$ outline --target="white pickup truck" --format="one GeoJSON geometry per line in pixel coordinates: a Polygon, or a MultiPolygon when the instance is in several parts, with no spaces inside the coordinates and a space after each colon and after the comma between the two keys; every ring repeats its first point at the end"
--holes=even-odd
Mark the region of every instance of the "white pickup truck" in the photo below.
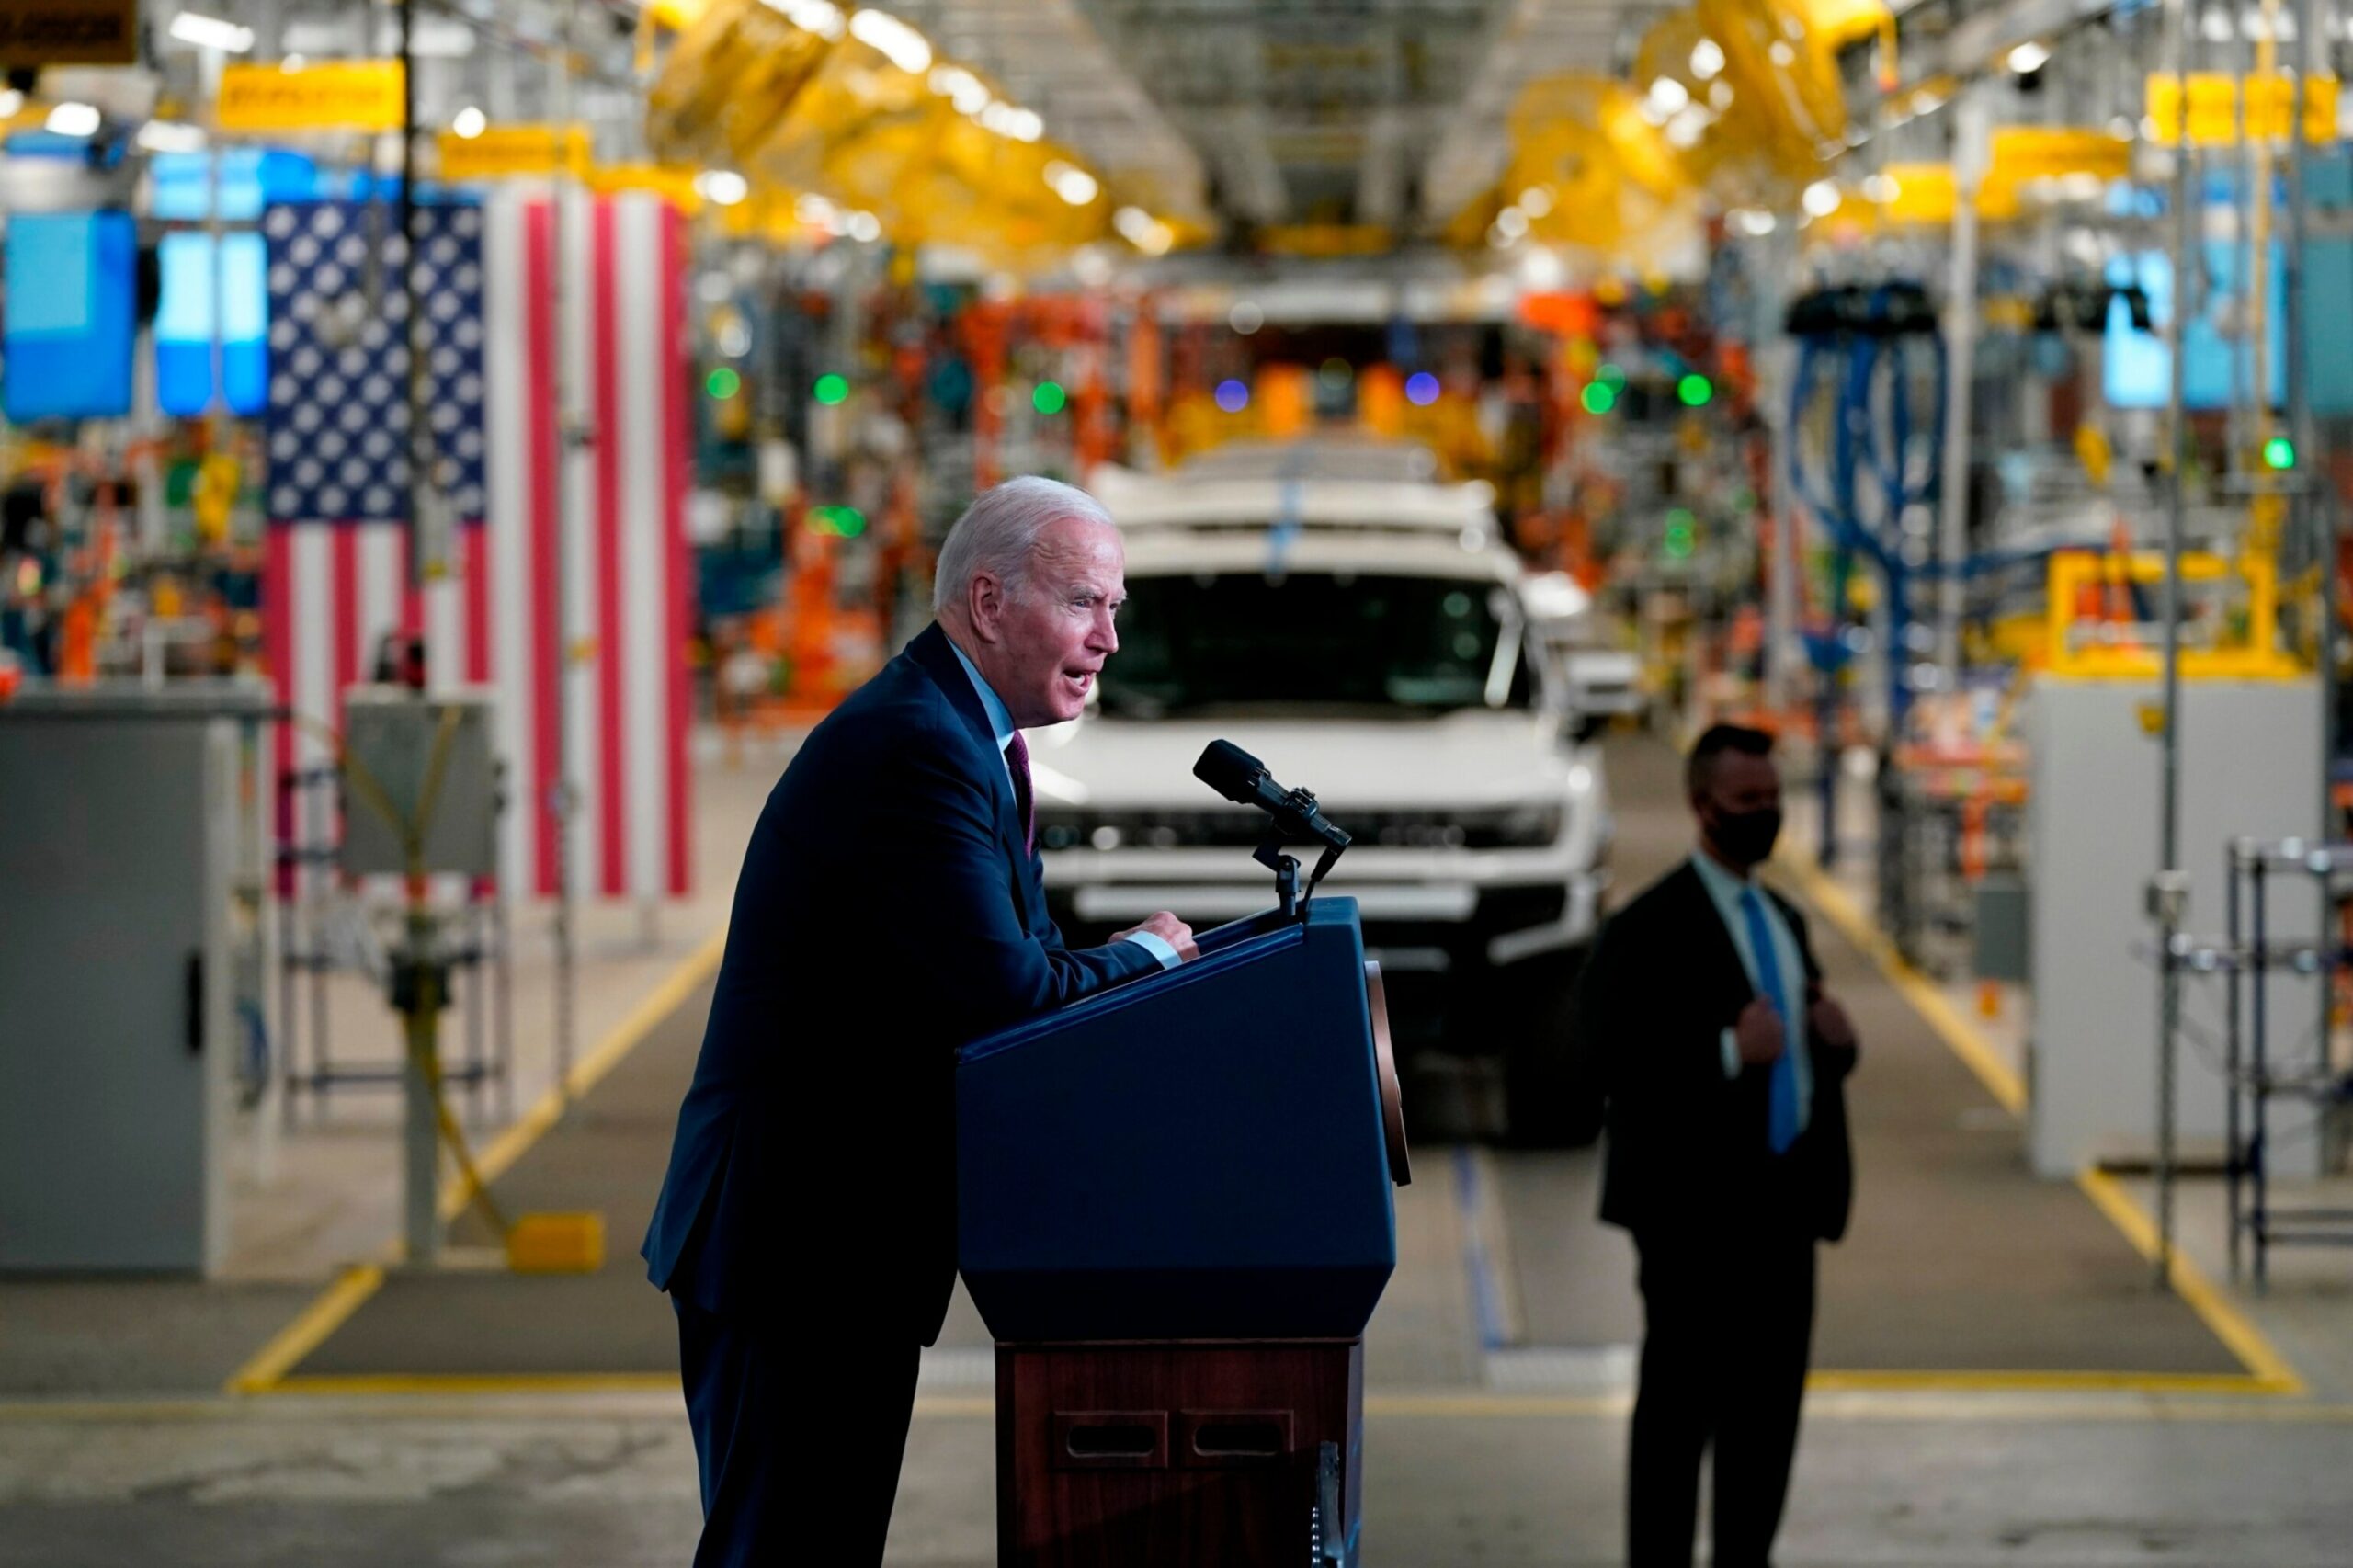
{"type": "Polygon", "coordinates": [[[1050,902],[1070,941],[1094,941],[1162,907],[1205,926],[1270,905],[1273,878],[1250,858],[1267,818],[1215,796],[1190,770],[1208,742],[1226,738],[1262,760],[1285,787],[1307,787],[1354,840],[1325,888],[1358,900],[1372,956],[1383,964],[1399,1046],[1501,1057],[1513,1133],[1534,1142],[1553,1136],[1566,1049],[1566,997],[1600,915],[1611,825],[1601,757],[1562,671],[1557,642],[1531,613],[1526,573],[1500,539],[1486,487],[1411,478],[1410,449],[1306,444],[1148,479],[1118,469],[1097,472],[1093,488],[1124,528],[1128,596],[1115,654],[1081,719],[1032,733],[1032,761],[1050,902]]]}

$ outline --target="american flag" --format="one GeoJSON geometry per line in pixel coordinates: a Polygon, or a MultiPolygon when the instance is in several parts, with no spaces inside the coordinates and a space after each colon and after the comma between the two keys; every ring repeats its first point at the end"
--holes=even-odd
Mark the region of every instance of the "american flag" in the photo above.
{"type": "MultiPolygon", "coordinates": [[[[282,700],[297,713],[338,731],[343,689],[369,677],[385,632],[423,633],[431,689],[492,687],[509,788],[500,863],[506,886],[549,895],[557,890],[557,792],[567,778],[574,790],[571,857],[578,891],[630,900],[685,894],[690,859],[686,643],[691,581],[682,515],[688,474],[682,222],[675,208],[651,195],[539,194],[418,207],[418,293],[433,482],[456,521],[450,561],[420,592],[407,586],[408,415],[396,208],[328,200],[272,205],[262,220],[269,252],[271,375],[267,425],[268,534],[265,590],[270,660],[282,700]],[[563,440],[563,407],[578,410],[577,440],[563,440]]],[[[280,767],[318,766],[329,754],[318,727],[284,726],[278,740],[280,767]]],[[[281,818],[282,834],[316,839],[320,825],[281,818]]]]}

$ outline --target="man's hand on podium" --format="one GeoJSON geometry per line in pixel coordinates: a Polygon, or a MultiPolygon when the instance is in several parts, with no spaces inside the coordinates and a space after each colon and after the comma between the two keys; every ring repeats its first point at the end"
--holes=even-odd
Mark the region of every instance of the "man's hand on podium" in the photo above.
{"type": "Polygon", "coordinates": [[[1114,940],[1123,939],[1137,933],[1148,933],[1168,943],[1177,955],[1180,961],[1189,961],[1199,956],[1191,927],[1168,912],[1163,911],[1154,914],[1137,926],[1114,934],[1114,940]]]}

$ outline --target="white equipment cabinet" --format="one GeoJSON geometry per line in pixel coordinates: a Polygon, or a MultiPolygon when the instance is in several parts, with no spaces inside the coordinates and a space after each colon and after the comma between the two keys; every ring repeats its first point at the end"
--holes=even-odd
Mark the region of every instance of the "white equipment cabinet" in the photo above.
{"type": "Polygon", "coordinates": [[[209,683],[201,687],[25,693],[0,711],[0,1271],[216,1273],[227,1250],[228,1169],[241,951],[258,940],[267,780],[267,687],[209,683]]]}
{"type": "MultiPolygon", "coordinates": [[[[2158,867],[2161,750],[2143,714],[2163,699],[2157,682],[2044,677],[2028,694],[2026,733],[2030,757],[2029,845],[2031,925],[2030,1149],[2037,1173],[2063,1179],[2102,1161],[2146,1163],[2155,1147],[2158,1044],[2157,928],[2146,911],[2145,888],[2158,867]]],[[[2234,838],[2316,837],[2322,824],[2319,696],[2313,681],[2200,680],[2182,682],[2179,852],[2190,890],[2182,928],[2197,939],[2219,941],[2226,923],[2225,851],[2234,838]]],[[[2184,974],[2182,1013],[2188,1026],[2177,1047],[2177,1125],[2183,1159],[2218,1162],[2225,1138],[2225,1096],[2218,1047],[2202,1052],[2192,1034],[2220,1040],[2224,1012],[2220,983],[2184,974]]],[[[2269,918],[2279,938],[2309,939],[2318,928],[2318,901],[2302,879],[2278,879],[2269,918]]],[[[2282,972],[2270,977],[2268,999],[2281,1039],[2304,1031],[2318,1015],[2313,982],[2282,972]]],[[[2275,1128],[2277,1148],[2317,1150],[2306,1129],[2275,1128]]]]}

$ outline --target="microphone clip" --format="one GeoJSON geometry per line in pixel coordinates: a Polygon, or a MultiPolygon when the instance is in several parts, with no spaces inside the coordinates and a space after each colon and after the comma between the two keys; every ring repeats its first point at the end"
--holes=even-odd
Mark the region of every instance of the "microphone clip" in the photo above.
{"type": "Polygon", "coordinates": [[[1286,836],[1281,821],[1271,818],[1253,858],[1274,871],[1277,881],[1279,916],[1287,921],[1304,912],[1298,909],[1300,864],[1294,857],[1283,852],[1286,836]]]}
{"type": "Polygon", "coordinates": [[[1253,857],[1276,873],[1279,917],[1303,919],[1315,890],[1350,842],[1349,835],[1323,819],[1315,795],[1304,788],[1290,789],[1283,798],[1283,810],[1269,810],[1267,827],[1253,857]],[[1302,839],[1319,840],[1324,846],[1302,895],[1299,886],[1299,860],[1283,851],[1284,843],[1302,839]]]}

